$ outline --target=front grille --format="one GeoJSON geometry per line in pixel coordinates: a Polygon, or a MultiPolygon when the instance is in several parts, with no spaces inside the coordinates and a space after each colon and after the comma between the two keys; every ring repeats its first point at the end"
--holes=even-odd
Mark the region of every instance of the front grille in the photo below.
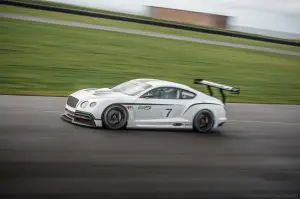
{"type": "Polygon", "coordinates": [[[87,120],[93,120],[93,118],[88,114],[76,112],[75,115],[76,118],[79,118],[87,120]]]}
{"type": "Polygon", "coordinates": [[[65,115],[68,116],[68,117],[73,119],[75,117],[75,113],[67,109],[65,109],[65,115]]]}
{"type": "Polygon", "coordinates": [[[74,116],[75,118],[73,119],[77,122],[88,125],[92,126],[96,126],[92,115],[85,113],[80,112],[76,112],[74,116]]]}
{"type": "Polygon", "coordinates": [[[77,104],[79,101],[80,100],[72,96],[69,96],[67,101],[67,105],[73,108],[75,108],[77,104]]]}

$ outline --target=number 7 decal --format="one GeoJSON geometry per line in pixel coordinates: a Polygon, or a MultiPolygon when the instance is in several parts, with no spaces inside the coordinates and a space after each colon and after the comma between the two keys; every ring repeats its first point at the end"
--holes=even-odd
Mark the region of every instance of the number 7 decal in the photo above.
{"type": "Polygon", "coordinates": [[[166,109],[168,112],[166,116],[167,117],[169,117],[170,113],[171,113],[172,109],[166,109]]]}

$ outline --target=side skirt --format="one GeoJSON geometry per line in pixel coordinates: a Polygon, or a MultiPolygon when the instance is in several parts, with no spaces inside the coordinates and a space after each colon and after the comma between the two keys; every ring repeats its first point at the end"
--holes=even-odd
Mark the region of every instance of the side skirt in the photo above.
{"type": "Polygon", "coordinates": [[[127,128],[139,128],[143,129],[141,128],[148,129],[193,129],[192,126],[192,124],[180,124],[179,126],[179,123],[175,123],[173,124],[157,125],[141,124],[130,127],[127,128]]]}

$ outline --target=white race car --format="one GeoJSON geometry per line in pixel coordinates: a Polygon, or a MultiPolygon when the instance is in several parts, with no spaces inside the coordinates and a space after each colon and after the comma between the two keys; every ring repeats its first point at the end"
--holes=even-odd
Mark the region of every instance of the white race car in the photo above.
{"type": "Polygon", "coordinates": [[[207,86],[211,95],[209,96],[188,86],[168,81],[153,79],[135,79],[120,84],[111,88],[92,88],[80,90],[72,94],[68,97],[64,112],[61,116],[63,119],[72,123],[92,127],[101,127],[109,129],[138,128],[173,129],[193,129],[199,132],[204,133],[209,132],[213,129],[222,126],[226,121],[225,99],[224,90],[238,95],[241,89],[231,87],[200,79],[193,80],[195,84],[202,84],[207,86]],[[212,87],[218,88],[222,95],[223,101],[213,97],[212,87]]]}

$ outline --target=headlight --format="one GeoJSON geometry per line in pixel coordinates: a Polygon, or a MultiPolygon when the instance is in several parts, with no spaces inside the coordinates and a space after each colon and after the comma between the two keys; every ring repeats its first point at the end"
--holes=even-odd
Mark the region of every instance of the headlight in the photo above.
{"type": "Polygon", "coordinates": [[[97,103],[96,102],[92,102],[90,105],[90,107],[94,107],[97,103]]]}
{"type": "Polygon", "coordinates": [[[85,101],[81,103],[81,108],[86,108],[89,103],[88,101],[85,101]]]}

